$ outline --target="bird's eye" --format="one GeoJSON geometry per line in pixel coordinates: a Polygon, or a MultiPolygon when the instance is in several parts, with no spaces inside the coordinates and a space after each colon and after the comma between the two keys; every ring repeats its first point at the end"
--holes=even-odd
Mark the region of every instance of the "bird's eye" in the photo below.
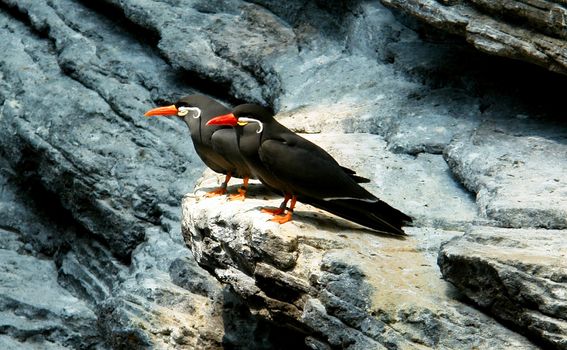
{"type": "Polygon", "coordinates": [[[200,117],[201,113],[200,109],[196,107],[190,107],[182,106],[178,108],[178,113],[176,114],[180,117],[184,117],[188,115],[196,119],[200,117]]]}

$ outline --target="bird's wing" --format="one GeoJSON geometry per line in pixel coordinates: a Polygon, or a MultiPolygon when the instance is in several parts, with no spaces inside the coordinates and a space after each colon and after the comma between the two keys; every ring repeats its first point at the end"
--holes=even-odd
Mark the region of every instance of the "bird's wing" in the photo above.
{"type": "Polygon", "coordinates": [[[336,160],[320,147],[297,135],[290,133],[263,141],[258,151],[260,158],[268,170],[276,177],[289,184],[295,193],[325,200],[331,200],[335,198],[345,198],[373,202],[378,199],[356,183],[351,174],[347,173],[336,161],[336,160]]]}

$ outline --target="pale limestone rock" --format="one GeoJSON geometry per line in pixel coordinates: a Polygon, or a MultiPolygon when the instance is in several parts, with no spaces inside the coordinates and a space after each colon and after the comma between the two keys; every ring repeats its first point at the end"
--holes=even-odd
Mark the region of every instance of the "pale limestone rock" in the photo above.
{"type": "Polygon", "coordinates": [[[452,229],[460,229],[467,223],[482,219],[477,217],[477,208],[472,197],[454,180],[446,163],[440,155],[423,153],[416,156],[392,153],[388,149],[388,144],[379,136],[368,134],[327,134],[305,135],[305,137],[321,146],[337,159],[340,164],[347,164],[361,176],[369,178],[371,182],[365,186],[374,194],[388,203],[413,217],[418,225],[432,225],[452,229]]]}

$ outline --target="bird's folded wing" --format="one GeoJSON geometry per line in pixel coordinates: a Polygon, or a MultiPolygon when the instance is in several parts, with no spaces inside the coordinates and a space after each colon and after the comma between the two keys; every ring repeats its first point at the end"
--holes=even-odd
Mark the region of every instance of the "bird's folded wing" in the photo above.
{"type": "Polygon", "coordinates": [[[276,177],[290,185],[296,193],[322,199],[343,198],[366,201],[374,201],[378,199],[360,186],[356,182],[328,153],[318,146],[302,138],[294,138],[294,135],[287,138],[264,140],[259,149],[259,155],[266,168],[276,177]]]}

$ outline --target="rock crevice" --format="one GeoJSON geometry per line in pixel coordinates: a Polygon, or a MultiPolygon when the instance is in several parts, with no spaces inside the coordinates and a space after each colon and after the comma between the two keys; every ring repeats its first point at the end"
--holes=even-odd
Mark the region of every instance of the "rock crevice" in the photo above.
{"type": "Polygon", "coordinates": [[[457,1],[411,0],[412,1],[382,0],[385,5],[396,8],[435,27],[463,37],[477,49],[490,54],[516,59],[539,65],[549,70],[563,74],[567,74],[567,66],[565,21],[567,10],[564,5],[553,1],[540,1],[534,2],[511,0],[495,2],[491,1],[457,1]]]}

